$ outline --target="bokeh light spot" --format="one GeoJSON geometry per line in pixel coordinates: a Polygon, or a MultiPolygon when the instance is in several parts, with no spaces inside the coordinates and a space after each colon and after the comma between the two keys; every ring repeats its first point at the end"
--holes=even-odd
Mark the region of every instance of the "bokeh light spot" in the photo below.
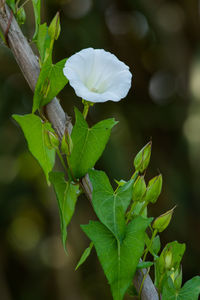
{"type": "Polygon", "coordinates": [[[166,71],[159,71],[155,73],[150,80],[149,85],[149,93],[152,99],[155,103],[161,104],[165,104],[169,99],[175,92],[175,81],[173,75],[166,71]]]}

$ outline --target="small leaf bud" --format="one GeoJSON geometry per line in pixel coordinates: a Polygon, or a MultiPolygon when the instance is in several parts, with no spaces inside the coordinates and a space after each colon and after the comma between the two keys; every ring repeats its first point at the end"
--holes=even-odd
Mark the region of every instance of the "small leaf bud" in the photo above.
{"type": "Polygon", "coordinates": [[[49,136],[48,132],[49,133],[48,131],[44,131],[44,140],[45,144],[47,147],[47,148],[51,150],[52,148],[53,150],[53,147],[50,140],[49,136]]]}
{"type": "Polygon", "coordinates": [[[144,176],[139,176],[133,186],[133,193],[132,197],[133,201],[138,202],[140,201],[141,203],[143,200],[143,198],[146,192],[146,184],[144,178],[144,176]]]}
{"type": "Polygon", "coordinates": [[[153,229],[155,229],[159,232],[161,232],[165,230],[168,226],[171,220],[173,212],[175,208],[175,207],[165,213],[156,218],[152,225],[153,229]]]}
{"type": "Polygon", "coordinates": [[[52,146],[52,148],[58,148],[59,144],[59,139],[57,135],[56,134],[49,131],[48,134],[50,142],[52,146]]]}
{"type": "Polygon", "coordinates": [[[162,176],[161,174],[151,179],[148,184],[145,197],[145,200],[147,203],[152,202],[150,203],[155,203],[157,200],[161,192],[162,186],[162,176]]]}
{"type": "Polygon", "coordinates": [[[147,144],[139,151],[134,160],[134,165],[135,169],[141,173],[143,173],[147,168],[149,164],[151,153],[152,142],[151,141],[147,144]]]}
{"type": "Polygon", "coordinates": [[[23,25],[24,24],[26,19],[26,15],[25,11],[23,7],[21,7],[17,10],[16,17],[17,21],[19,25],[23,25]]]}

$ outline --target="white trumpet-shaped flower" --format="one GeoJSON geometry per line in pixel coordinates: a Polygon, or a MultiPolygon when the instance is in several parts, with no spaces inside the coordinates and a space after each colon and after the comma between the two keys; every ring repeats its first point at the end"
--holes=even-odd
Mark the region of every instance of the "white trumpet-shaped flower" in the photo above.
{"type": "Polygon", "coordinates": [[[92,102],[105,102],[109,100],[115,101],[115,102],[119,101],[126,96],[131,86],[131,80],[132,76],[129,70],[129,67],[122,62],[114,55],[102,49],[87,48],[73,55],[67,60],[63,70],[64,74],[68,79],[71,86],[74,88],[76,95],[80,97],[85,100],[92,102]]]}

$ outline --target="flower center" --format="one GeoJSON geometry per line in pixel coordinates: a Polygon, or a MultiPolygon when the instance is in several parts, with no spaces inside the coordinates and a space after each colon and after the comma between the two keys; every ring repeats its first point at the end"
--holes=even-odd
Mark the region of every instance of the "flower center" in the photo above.
{"type": "Polygon", "coordinates": [[[97,93],[98,91],[98,89],[93,87],[93,88],[90,89],[91,91],[97,93]]]}

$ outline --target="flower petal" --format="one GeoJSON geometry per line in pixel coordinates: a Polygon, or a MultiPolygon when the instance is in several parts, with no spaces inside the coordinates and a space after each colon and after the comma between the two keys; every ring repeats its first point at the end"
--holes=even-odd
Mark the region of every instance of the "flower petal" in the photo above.
{"type": "Polygon", "coordinates": [[[114,55],[102,49],[87,48],[75,54],[68,59],[63,70],[65,76],[68,78],[70,85],[74,88],[76,95],[86,100],[93,102],[105,102],[109,100],[116,101],[120,100],[126,96],[131,86],[131,80],[132,76],[129,70],[129,67],[122,62],[114,55]]]}

